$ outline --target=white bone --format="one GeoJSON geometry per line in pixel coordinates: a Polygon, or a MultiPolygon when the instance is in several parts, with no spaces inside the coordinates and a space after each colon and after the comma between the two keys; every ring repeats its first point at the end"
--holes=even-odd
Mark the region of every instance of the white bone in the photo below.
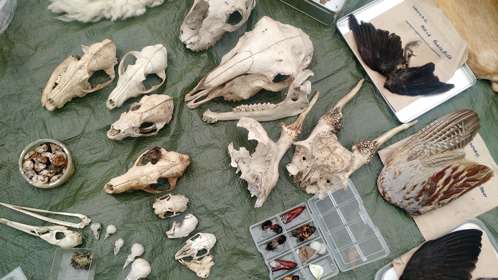
{"type": "Polygon", "coordinates": [[[144,248],[143,245],[138,243],[134,243],[131,248],[131,251],[129,255],[128,255],[124,265],[123,264],[123,269],[124,269],[138,257],[142,256],[144,252],[144,248]]]}
{"type": "Polygon", "coordinates": [[[114,250],[113,252],[115,256],[119,253],[120,249],[122,248],[124,244],[124,240],[121,238],[120,238],[116,240],[114,244],[114,250]]]}
{"type": "Polygon", "coordinates": [[[151,266],[149,262],[144,259],[140,258],[138,258],[131,264],[131,269],[129,273],[126,278],[126,280],[132,280],[145,279],[151,272],[151,266]]]}
{"type": "Polygon", "coordinates": [[[96,240],[99,240],[100,236],[101,227],[102,227],[100,223],[92,223],[90,226],[92,232],[96,240]]]}
{"type": "Polygon", "coordinates": [[[57,212],[39,209],[19,206],[11,204],[5,203],[0,202],[0,206],[1,205],[8,208],[47,222],[59,225],[73,228],[82,229],[86,227],[92,220],[86,216],[82,214],[63,212],[57,212]],[[80,223],[73,223],[59,220],[43,216],[32,212],[36,212],[41,213],[58,215],[62,216],[75,217],[80,219],[80,223]]]}
{"type": "Polygon", "coordinates": [[[114,225],[111,224],[106,227],[106,232],[104,237],[104,241],[105,240],[117,232],[117,229],[115,225],[114,225]]]}
{"type": "Polygon", "coordinates": [[[189,199],[184,195],[179,194],[175,195],[167,194],[156,199],[153,205],[154,212],[159,218],[163,219],[175,216],[182,212],[186,211],[189,201],[189,199]]]}
{"type": "Polygon", "coordinates": [[[162,4],[165,0],[51,0],[48,8],[52,13],[60,14],[56,19],[67,22],[71,21],[90,22],[96,22],[105,19],[113,21],[139,16],[145,13],[147,8],[155,7],[162,4]]]}
{"type": "Polygon", "coordinates": [[[183,259],[189,257],[194,260],[198,260],[208,255],[209,255],[210,251],[216,243],[216,238],[214,234],[208,233],[198,233],[193,236],[185,242],[184,246],[175,254],[175,259],[178,260],[183,259]],[[199,252],[203,252],[199,254],[199,252]]]}
{"type": "Polygon", "coordinates": [[[48,81],[42,93],[41,103],[47,110],[52,111],[63,106],[68,102],[75,97],[82,97],[89,93],[97,91],[110,84],[115,78],[114,66],[117,62],[116,53],[116,46],[111,40],[106,39],[101,42],[95,43],[89,46],[82,46],[84,54],[80,59],[70,56],[64,60],[61,64],[57,66],[48,81]],[[89,80],[92,75],[99,70],[103,70],[109,76],[109,80],[92,87],[89,80]]]}
{"type": "Polygon", "coordinates": [[[152,136],[157,134],[165,125],[171,121],[173,113],[174,107],[173,99],[170,96],[166,95],[153,94],[153,95],[144,96],[140,101],[131,105],[129,111],[121,114],[120,119],[113,123],[107,133],[107,138],[114,140],[121,140],[128,137],[152,136]]]}
{"type": "Polygon", "coordinates": [[[316,93],[307,109],[301,113],[294,123],[289,125],[282,125],[280,137],[277,142],[273,142],[268,136],[266,132],[260,123],[250,118],[241,118],[236,126],[248,129],[248,139],[258,141],[255,151],[251,156],[248,150],[243,147],[238,150],[234,149],[233,142],[229,144],[228,149],[231,159],[231,166],[237,169],[236,173],[241,172],[241,179],[247,181],[248,185],[248,189],[252,196],[258,197],[255,204],[256,208],[261,207],[278,181],[279,177],[279,163],[282,158],[300,133],[306,116],[318,99],[319,93],[316,93]]]}
{"type": "Polygon", "coordinates": [[[293,26],[281,23],[265,16],[258,21],[253,30],[244,34],[239,40],[236,46],[222,58],[221,64],[204,77],[193,90],[186,94],[185,99],[188,107],[195,108],[215,98],[222,96],[225,100],[236,101],[248,99],[263,89],[275,92],[280,91],[290,86],[292,81],[309,66],[313,55],[313,46],[309,37],[300,29],[293,26]]]}
{"type": "Polygon", "coordinates": [[[132,51],[125,54],[120,62],[118,70],[119,76],[116,87],[109,96],[107,102],[107,108],[111,110],[121,106],[127,99],[152,92],[159,88],[166,81],[167,55],[167,49],[161,44],[146,46],[140,52],[136,51],[132,51]],[[144,83],[148,75],[152,75],[153,74],[157,75],[161,80],[160,84],[156,84],[147,89],[144,83]],[[135,63],[131,65],[125,66],[126,58],[130,55],[134,56],[136,59],[135,63]]]}
{"type": "Polygon", "coordinates": [[[198,224],[198,219],[192,214],[187,214],[182,221],[178,222],[179,221],[174,221],[171,228],[166,233],[167,237],[171,239],[187,237],[188,236],[194,231],[198,224]]]}
{"type": "Polygon", "coordinates": [[[33,226],[21,223],[8,220],[9,219],[0,218],[0,224],[4,224],[15,229],[22,231],[26,233],[40,238],[44,240],[50,244],[58,246],[66,249],[76,247],[82,243],[82,237],[80,233],[70,230],[63,226],[33,226]]]}
{"type": "Polygon", "coordinates": [[[151,193],[161,193],[167,191],[175,190],[177,179],[182,176],[190,163],[190,156],[170,151],[160,147],[154,147],[147,150],[139,156],[132,167],[123,175],[113,178],[105,185],[104,189],[105,193],[114,194],[122,193],[131,190],[142,190],[151,193]],[[160,190],[155,188],[161,179],[167,179],[171,188],[164,190],[160,190]]]}
{"type": "Polygon", "coordinates": [[[192,7],[184,19],[180,29],[180,40],[185,44],[188,49],[195,51],[201,51],[207,49],[216,43],[222,37],[225,32],[233,32],[240,28],[247,20],[256,4],[256,0],[194,0],[192,7]]]}
{"type": "Polygon", "coordinates": [[[179,261],[181,264],[186,266],[187,268],[196,273],[197,276],[202,279],[206,279],[209,277],[210,271],[212,267],[215,264],[211,255],[209,255],[197,260],[193,260],[189,261],[181,259],[179,261]]]}

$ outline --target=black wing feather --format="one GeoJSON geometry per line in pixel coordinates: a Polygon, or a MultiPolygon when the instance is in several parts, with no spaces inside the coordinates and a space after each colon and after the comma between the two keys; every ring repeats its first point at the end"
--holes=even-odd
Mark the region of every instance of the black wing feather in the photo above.
{"type": "Polygon", "coordinates": [[[431,62],[419,67],[411,67],[396,70],[388,75],[384,87],[394,93],[411,96],[436,94],[445,92],[453,88],[455,85],[441,82],[438,77],[434,75],[435,67],[434,63],[431,62]]]}
{"type": "Polygon", "coordinates": [[[349,15],[349,26],[352,31],[359,53],[363,61],[372,69],[386,76],[390,73],[397,69],[398,65],[401,65],[404,61],[403,49],[402,47],[401,38],[396,34],[383,30],[375,28],[372,24],[363,22],[360,25],[354,15],[349,15]]]}
{"type": "Polygon", "coordinates": [[[471,280],[471,273],[475,268],[476,263],[481,250],[481,241],[482,233],[480,230],[471,229],[454,232],[437,239],[429,241],[420,247],[410,259],[400,279],[401,280],[471,280]]]}

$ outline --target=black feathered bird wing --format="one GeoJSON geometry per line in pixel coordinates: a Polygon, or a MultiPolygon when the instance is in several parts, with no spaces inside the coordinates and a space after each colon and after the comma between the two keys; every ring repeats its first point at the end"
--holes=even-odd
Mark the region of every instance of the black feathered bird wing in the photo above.
{"type": "Polygon", "coordinates": [[[438,77],[434,75],[435,67],[434,63],[431,62],[419,67],[411,67],[396,70],[388,75],[384,87],[394,93],[411,96],[436,94],[445,92],[453,88],[455,85],[441,82],[438,77]]]}

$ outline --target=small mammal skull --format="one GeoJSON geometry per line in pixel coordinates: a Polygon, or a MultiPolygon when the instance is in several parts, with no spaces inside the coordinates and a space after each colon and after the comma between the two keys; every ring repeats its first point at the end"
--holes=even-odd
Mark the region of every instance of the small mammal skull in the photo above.
{"type": "Polygon", "coordinates": [[[166,194],[156,199],[153,205],[154,212],[159,218],[164,219],[169,217],[173,217],[177,215],[182,212],[186,211],[189,200],[185,195],[178,194],[176,195],[166,194]]]}
{"type": "Polygon", "coordinates": [[[59,65],[55,69],[48,81],[42,93],[41,103],[47,110],[52,111],[58,108],[62,108],[65,104],[75,97],[82,97],[89,93],[97,91],[110,84],[115,79],[114,65],[117,64],[116,51],[116,46],[110,39],[106,39],[101,42],[95,43],[89,46],[82,46],[84,54],[79,60],[73,56],[69,56],[59,65]],[[89,80],[93,74],[101,69],[109,76],[109,80],[94,86],[90,84],[89,80]]]}
{"type": "Polygon", "coordinates": [[[167,95],[152,95],[144,96],[140,101],[131,105],[129,111],[121,114],[120,119],[113,123],[107,133],[107,138],[114,140],[122,140],[128,137],[152,136],[157,134],[165,125],[171,121],[173,114],[174,106],[173,99],[167,95]]]}
{"type": "Polygon", "coordinates": [[[198,219],[192,214],[187,214],[181,222],[175,221],[173,223],[171,229],[166,232],[167,237],[171,239],[187,237],[188,236],[194,231],[198,224],[198,219]]]}
{"type": "Polygon", "coordinates": [[[193,236],[185,242],[185,244],[175,255],[175,259],[178,260],[183,259],[189,257],[194,260],[198,260],[208,255],[209,255],[210,251],[216,243],[216,238],[214,234],[208,233],[198,233],[193,236]]]}
{"type": "Polygon", "coordinates": [[[195,272],[198,277],[202,279],[207,279],[209,276],[212,266],[214,266],[213,256],[209,255],[197,260],[193,260],[189,261],[181,259],[180,258],[179,262],[184,265],[192,271],[195,272]]]}
{"type": "Polygon", "coordinates": [[[107,108],[111,110],[121,106],[127,99],[152,92],[160,87],[166,81],[167,55],[167,49],[161,44],[156,44],[158,45],[146,46],[140,52],[136,51],[132,51],[125,54],[120,62],[118,70],[119,76],[116,88],[111,93],[107,101],[107,108]],[[160,83],[153,86],[147,89],[144,83],[148,75],[152,75],[153,74],[157,75],[161,80],[160,83]],[[137,59],[134,64],[126,66],[125,65],[126,58],[131,55],[137,59]]]}
{"type": "Polygon", "coordinates": [[[223,0],[194,0],[193,5],[184,19],[180,29],[180,40],[185,44],[187,48],[193,51],[200,51],[205,50],[212,46],[222,37],[225,32],[232,32],[238,30],[247,20],[256,4],[256,0],[233,0],[229,1],[223,0]]]}
{"type": "Polygon", "coordinates": [[[104,187],[104,191],[109,194],[116,194],[134,190],[142,190],[151,193],[161,193],[166,191],[170,191],[175,189],[178,178],[182,176],[185,171],[190,164],[190,158],[188,155],[170,151],[160,147],[154,147],[147,150],[141,154],[130,169],[124,174],[110,180],[104,187]],[[155,188],[162,183],[161,179],[165,179],[169,182],[170,188],[165,190],[159,190],[155,188]]]}

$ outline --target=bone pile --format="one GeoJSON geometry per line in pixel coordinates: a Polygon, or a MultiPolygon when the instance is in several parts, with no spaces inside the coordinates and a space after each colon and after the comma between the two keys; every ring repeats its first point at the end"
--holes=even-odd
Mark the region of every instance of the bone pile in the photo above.
{"type": "Polygon", "coordinates": [[[22,170],[28,179],[36,185],[47,185],[55,183],[62,177],[67,170],[68,164],[68,156],[59,145],[52,143],[43,143],[24,155],[22,166],[22,170]]]}

